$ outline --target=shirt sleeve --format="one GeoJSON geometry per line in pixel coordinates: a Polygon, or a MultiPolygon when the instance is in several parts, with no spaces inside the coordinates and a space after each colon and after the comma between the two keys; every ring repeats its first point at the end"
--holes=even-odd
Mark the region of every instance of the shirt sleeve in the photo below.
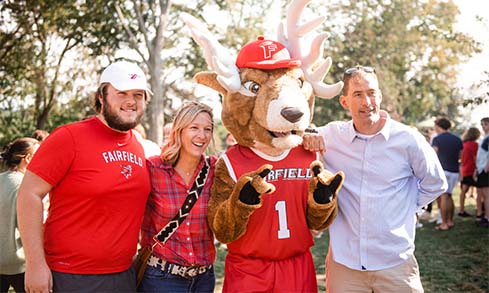
{"type": "Polygon", "coordinates": [[[445,174],[440,162],[435,151],[429,144],[421,134],[414,132],[413,134],[415,143],[412,151],[409,152],[410,156],[409,158],[411,167],[414,175],[418,180],[418,191],[417,208],[419,209],[436,199],[439,196],[446,191],[448,186],[445,174]]]}
{"type": "Polygon", "coordinates": [[[66,127],[55,129],[42,143],[27,168],[30,171],[40,177],[54,187],[58,184],[68,171],[73,161],[75,154],[75,143],[72,134],[66,127]]]}
{"type": "MultiPolygon", "coordinates": [[[[488,152],[489,150],[489,136],[485,137],[481,143],[481,147],[484,151],[488,152]]],[[[489,156],[489,153],[488,154],[489,156]]]]}
{"type": "Polygon", "coordinates": [[[434,147],[438,147],[439,145],[439,139],[436,135],[432,140],[431,145],[434,147]]]}

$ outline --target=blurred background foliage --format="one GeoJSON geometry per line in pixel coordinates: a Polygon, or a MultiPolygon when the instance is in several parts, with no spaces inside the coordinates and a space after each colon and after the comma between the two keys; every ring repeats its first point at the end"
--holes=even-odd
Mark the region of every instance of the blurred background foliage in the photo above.
{"type": "MultiPolygon", "coordinates": [[[[52,130],[62,124],[82,119],[94,113],[91,104],[100,71],[111,62],[121,59],[136,61],[147,73],[153,94],[144,122],[149,138],[157,142],[161,141],[163,124],[171,119],[175,109],[186,99],[198,99],[204,102],[220,100],[216,92],[206,96],[196,91],[192,77],[197,71],[208,70],[201,50],[191,38],[178,17],[181,12],[187,12],[207,22],[210,29],[233,54],[243,45],[263,34],[271,35],[277,30],[269,24],[280,17],[284,18],[288,1],[232,0],[173,1],[137,0],[5,0],[0,3],[0,144],[4,145],[16,137],[29,135],[36,129],[52,130]]],[[[328,17],[322,28],[332,34],[324,48],[325,56],[332,56],[333,65],[325,81],[331,83],[340,80],[345,69],[360,64],[376,67],[384,97],[383,106],[396,119],[412,125],[438,115],[444,115],[453,120],[460,121],[465,119],[460,110],[489,102],[489,93],[468,95],[456,87],[459,66],[480,51],[482,45],[468,35],[456,31],[454,27],[459,10],[452,1],[432,0],[353,0],[349,1],[312,1],[306,10],[328,17]]],[[[336,119],[349,119],[348,114],[339,106],[337,99],[323,100],[316,99],[314,122],[317,126],[336,119]]],[[[474,85],[474,89],[489,88],[489,71],[474,85]]],[[[225,130],[219,128],[219,133],[225,136],[225,130]]]]}

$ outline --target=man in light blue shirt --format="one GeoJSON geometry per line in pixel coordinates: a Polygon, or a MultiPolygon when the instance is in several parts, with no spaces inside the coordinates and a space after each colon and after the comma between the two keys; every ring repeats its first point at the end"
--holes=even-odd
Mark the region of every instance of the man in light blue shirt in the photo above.
{"type": "Polygon", "coordinates": [[[330,248],[327,259],[327,292],[423,292],[418,266],[414,254],[414,244],[416,217],[416,211],[434,200],[447,189],[447,184],[445,175],[435,152],[423,136],[415,129],[390,119],[388,114],[380,108],[382,97],[375,71],[372,67],[356,66],[345,71],[343,95],[339,98],[340,104],[351,113],[352,121],[344,122],[332,122],[318,129],[321,138],[311,136],[304,138],[304,146],[310,150],[325,150],[324,155],[326,166],[331,172],[344,171],[345,175],[344,185],[338,195],[338,214],[330,228],[330,248]]]}

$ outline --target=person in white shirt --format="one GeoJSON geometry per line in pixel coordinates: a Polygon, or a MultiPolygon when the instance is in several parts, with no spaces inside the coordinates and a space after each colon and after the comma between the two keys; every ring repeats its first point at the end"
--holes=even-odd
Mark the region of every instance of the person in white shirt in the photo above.
{"type": "Polygon", "coordinates": [[[485,117],[481,119],[481,125],[483,130],[484,136],[482,140],[479,145],[477,154],[476,158],[477,192],[477,203],[478,201],[477,213],[481,216],[481,220],[479,226],[486,228],[489,228],[489,117],[485,117]],[[478,203],[480,203],[481,201],[484,206],[485,210],[484,214],[482,214],[482,205],[478,203]]]}
{"type": "Polygon", "coordinates": [[[329,229],[330,237],[329,251],[326,262],[326,292],[423,292],[417,261],[414,256],[414,245],[416,218],[416,212],[435,199],[447,189],[446,177],[435,152],[426,140],[417,130],[391,119],[387,113],[380,109],[382,95],[375,70],[371,67],[357,66],[345,71],[343,95],[338,100],[345,110],[349,110],[352,120],[347,122],[333,122],[318,128],[319,136],[308,135],[304,139],[304,148],[313,151],[322,151],[326,166],[331,172],[344,171],[345,175],[344,185],[338,195],[338,214],[329,229]]]}
{"type": "Polygon", "coordinates": [[[159,156],[161,153],[161,149],[159,145],[152,141],[148,139],[147,138],[146,131],[144,127],[140,122],[134,129],[134,133],[139,142],[142,144],[146,158],[149,158],[153,156],[159,156]]]}

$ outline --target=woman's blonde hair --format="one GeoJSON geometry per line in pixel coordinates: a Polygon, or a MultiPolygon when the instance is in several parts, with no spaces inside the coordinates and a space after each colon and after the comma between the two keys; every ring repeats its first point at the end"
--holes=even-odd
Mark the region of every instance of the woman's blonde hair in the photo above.
{"type": "Polygon", "coordinates": [[[185,102],[177,112],[173,120],[171,132],[170,132],[167,144],[163,148],[161,158],[163,161],[174,166],[178,161],[180,155],[180,151],[182,146],[181,135],[184,128],[191,124],[194,119],[201,113],[206,113],[210,116],[212,124],[212,132],[214,129],[213,116],[212,109],[207,105],[199,102],[193,101],[188,101],[190,102],[185,102]]]}

